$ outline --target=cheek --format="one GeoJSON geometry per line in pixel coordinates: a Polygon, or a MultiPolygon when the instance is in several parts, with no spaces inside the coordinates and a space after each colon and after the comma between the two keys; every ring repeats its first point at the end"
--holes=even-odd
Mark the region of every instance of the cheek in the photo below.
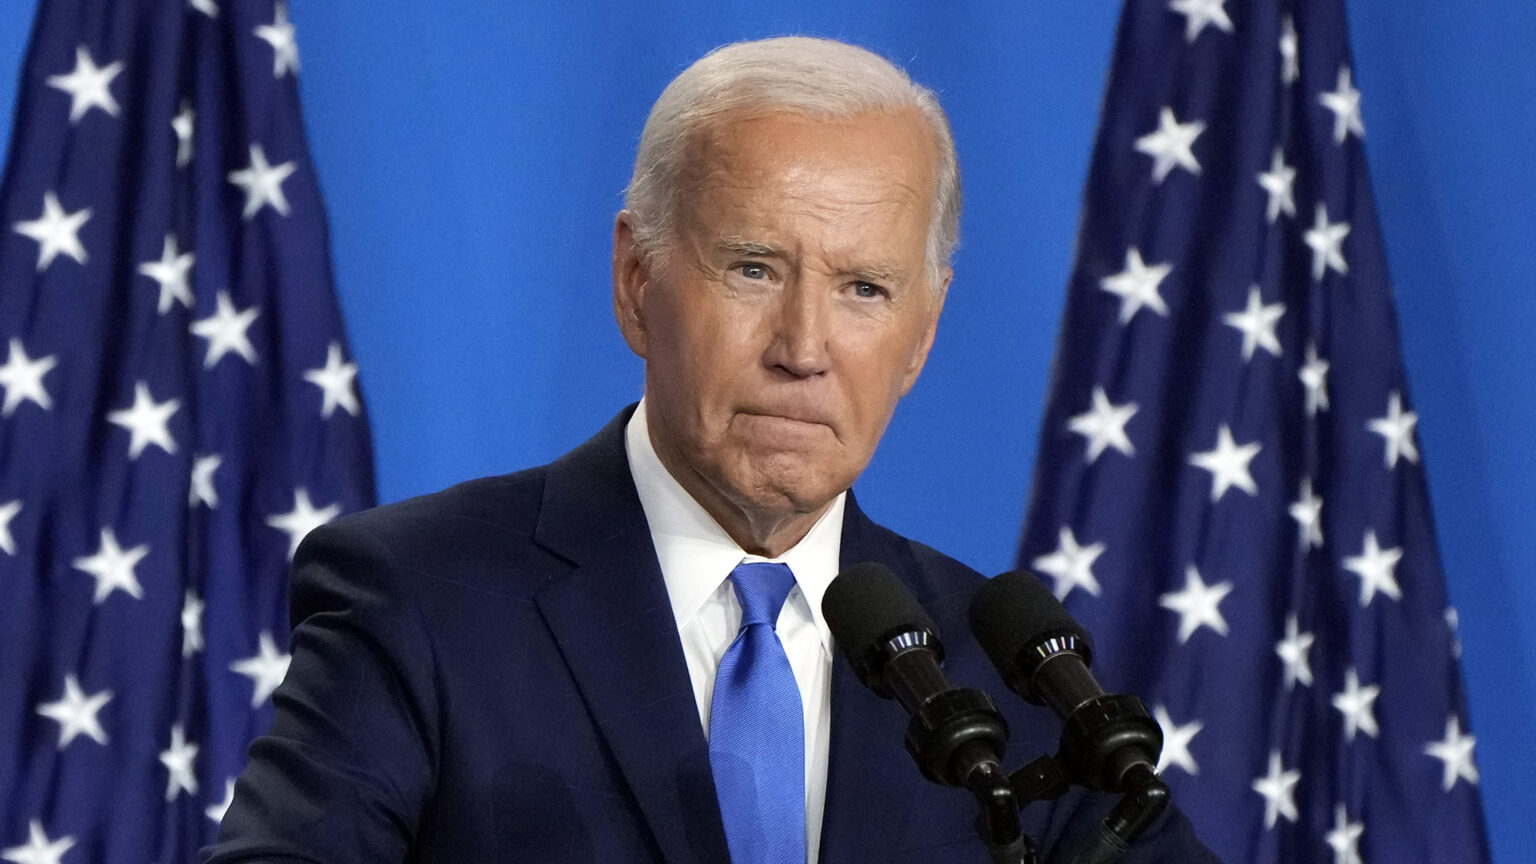
{"type": "Polygon", "coordinates": [[[693,431],[693,437],[705,440],[717,440],[725,434],[731,407],[749,386],[749,377],[760,361],[754,345],[754,332],[747,315],[735,314],[720,304],[680,304],[669,310],[668,326],[653,338],[653,353],[647,364],[652,383],[693,431]]]}
{"type": "Polygon", "coordinates": [[[883,334],[872,334],[869,338],[851,341],[846,345],[843,386],[848,403],[857,413],[862,438],[878,437],[903,394],[907,373],[919,341],[906,332],[898,334],[887,332],[883,334]]]}

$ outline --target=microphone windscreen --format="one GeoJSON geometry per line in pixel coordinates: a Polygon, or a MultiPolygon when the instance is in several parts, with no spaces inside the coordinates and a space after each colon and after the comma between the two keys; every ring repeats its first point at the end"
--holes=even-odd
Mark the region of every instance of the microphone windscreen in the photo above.
{"type": "Polygon", "coordinates": [[[861,563],[846,569],[830,583],[822,599],[822,613],[835,640],[848,657],[858,678],[867,686],[877,690],[882,689],[876,679],[882,670],[874,668],[880,648],[884,641],[899,633],[924,630],[937,635],[932,621],[899,578],[886,567],[877,563],[861,563]]]}
{"type": "Polygon", "coordinates": [[[1011,683],[1018,680],[1018,658],[1024,650],[1054,635],[1073,634],[1086,645],[1090,644],[1086,634],[1041,580],[1028,571],[1014,570],[990,579],[973,598],[969,608],[969,620],[976,639],[1005,680],[1011,683]]]}

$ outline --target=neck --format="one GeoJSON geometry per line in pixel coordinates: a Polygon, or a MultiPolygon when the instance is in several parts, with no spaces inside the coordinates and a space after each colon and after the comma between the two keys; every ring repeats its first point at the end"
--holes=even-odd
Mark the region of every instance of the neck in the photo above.
{"type": "Polygon", "coordinates": [[[685,485],[685,487],[736,543],[746,552],[766,558],[777,558],[798,544],[832,505],[830,501],[811,513],[766,513],[747,510],[720,496],[720,506],[712,506],[694,490],[685,485]]]}

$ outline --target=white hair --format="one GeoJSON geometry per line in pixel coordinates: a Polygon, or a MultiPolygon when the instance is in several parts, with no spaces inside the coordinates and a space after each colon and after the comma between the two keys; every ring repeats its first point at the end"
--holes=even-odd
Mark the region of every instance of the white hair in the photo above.
{"type": "Polygon", "coordinates": [[[933,203],[925,253],[931,290],[940,290],[939,273],[948,266],[958,239],[961,196],[957,159],[949,123],[933,92],[911,80],[903,70],[869,50],[833,40],[807,37],[782,37],[724,45],[701,57],[670,82],[654,104],[642,132],[633,174],[625,195],[625,206],[634,216],[635,241],[646,256],[664,255],[674,227],[690,143],[700,131],[729,113],[785,111],[844,119],[869,111],[889,112],[916,109],[928,124],[938,152],[933,203]]]}

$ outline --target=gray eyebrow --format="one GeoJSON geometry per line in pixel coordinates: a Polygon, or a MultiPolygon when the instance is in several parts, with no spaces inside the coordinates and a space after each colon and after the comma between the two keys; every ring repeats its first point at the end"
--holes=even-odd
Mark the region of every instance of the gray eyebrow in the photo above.
{"type": "Polygon", "coordinates": [[[736,254],[766,257],[783,257],[784,253],[780,250],[765,244],[735,236],[724,236],[719,239],[717,246],[720,250],[736,254]]]}
{"type": "Polygon", "coordinates": [[[895,263],[875,263],[855,267],[846,272],[850,274],[869,281],[889,283],[902,281],[905,275],[904,269],[895,263]]]}

